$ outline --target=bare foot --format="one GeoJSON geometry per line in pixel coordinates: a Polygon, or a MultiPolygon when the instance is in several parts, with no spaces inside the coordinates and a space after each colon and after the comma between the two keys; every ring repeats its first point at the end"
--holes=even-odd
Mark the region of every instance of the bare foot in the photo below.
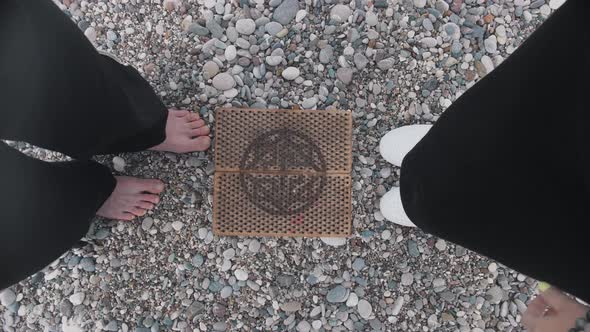
{"type": "Polygon", "coordinates": [[[158,195],[164,190],[164,184],[158,180],[132,178],[134,177],[116,176],[117,183],[113,192],[96,214],[109,219],[124,220],[132,220],[136,217],[145,215],[147,211],[153,209],[160,199],[158,195]]]}
{"type": "Polygon", "coordinates": [[[180,153],[184,153],[207,150],[211,144],[211,140],[209,136],[210,130],[202,119],[200,119],[199,115],[185,110],[169,110],[166,131],[166,140],[162,143],[150,149],[150,150],[180,153]]]}

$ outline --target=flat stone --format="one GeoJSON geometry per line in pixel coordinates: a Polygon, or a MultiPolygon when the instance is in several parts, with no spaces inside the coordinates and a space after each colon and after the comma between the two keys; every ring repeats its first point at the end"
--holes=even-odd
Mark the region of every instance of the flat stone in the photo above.
{"type": "Polygon", "coordinates": [[[256,23],[251,19],[241,19],[236,22],[236,23],[235,27],[238,33],[246,35],[251,35],[256,29],[256,23]]]}
{"type": "Polygon", "coordinates": [[[397,316],[400,312],[404,304],[404,300],[403,296],[399,296],[395,301],[392,308],[392,315],[397,316]]]}
{"type": "Polygon", "coordinates": [[[193,257],[191,260],[191,264],[195,267],[197,268],[202,266],[204,263],[204,257],[198,254],[194,256],[193,257]]]}
{"type": "Polygon", "coordinates": [[[214,77],[212,83],[215,88],[223,91],[228,90],[234,87],[236,83],[232,75],[228,73],[220,73],[214,77]]]}
{"type": "Polygon", "coordinates": [[[378,18],[377,14],[371,11],[370,11],[366,13],[366,15],[365,19],[368,26],[376,26],[378,23],[378,18]]]}
{"type": "Polygon", "coordinates": [[[69,297],[70,302],[75,306],[83,303],[85,298],[85,293],[83,292],[78,292],[76,293],[75,293],[69,297]]]}
{"type": "Polygon", "coordinates": [[[435,244],[435,248],[441,252],[446,250],[447,249],[447,245],[445,240],[441,239],[438,239],[435,244]]]}
{"type": "Polygon", "coordinates": [[[413,274],[409,273],[404,273],[401,278],[401,284],[404,286],[409,286],[413,284],[414,279],[413,274]]]}
{"type": "Polygon", "coordinates": [[[268,56],[265,58],[265,62],[270,66],[277,66],[281,64],[283,60],[283,57],[281,56],[274,56],[270,55],[272,56],[268,56]]]}
{"type": "Polygon", "coordinates": [[[7,307],[13,304],[16,300],[16,295],[14,291],[9,288],[4,290],[0,291],[0,304],[5,307],[7,307]]]}
{"type": "Polygon", "coordinates": [[[359,314],[361,318],[366,319],[364,320],[369,319],[372,313],[372,308],[371,304],[367,301],[363,299],[361,299],[358,304],[357,309],[359,314]]]}
{"type": "Polygon", "coordinates": [[[278,22],[273,21],[268,23],[265,26],[265,31],[272,36],[274,36],[278,34],[282,29],[283,31],[283,25],[278,22]]]}
{"type": "Polygon", "coordinates": [[[416,8],[424,8],[427,2],[427,0],[413,0],[413,3],[416,8]]]}
{"type": "Polygon", "coordinates": [[[346,85],[350,84],[352,82],[353,74],[353,69],[349,68],[341,68],[343,67],[339,68],[338,69],[336,73],[336,77],[346,85]]]}
{"type": "Polygon", "coordinates": [[[261,245],[259,241],[257,240],[251,240],[248,247],[249,251],[253,253],[258,253],[261,247],[261,245]]]}
{"type": "Polygon", "coordinates": [[[304,320],[305,321],[300,321],[299,324],[297,324],[296,330],[299,332],[307,332],[311,331],[311,327],[310,323],[304,320]]]}
{"type": "Polygon", "coordinates": [[[200,302],[196,301],[195,301],[186,309],[185,314],[187,318],[192,320],[196,315],[200,314],[205,312],[205,305],[200,302]]]}
{"type": "Polygon", "coordinates": [[[337,4],[331,9],[330,14],[330,18],[339,22],[343,22],[347,21],[352,14],[352,10],[349,6],[341,4],[337,4]]]}
{"type": "Polygon", "coordinates": [[[486,297],[490,303],[495,304],[499,304],[502,300],[504,296],[504,292],[499,286],[495,286],[486,292],[486,297]]]}
{"type": "Polygon", "coordinates": [[[283,311],[288,312],[296,312],[302,309],[302,304],[299,302],[295,301],[291,301],[291,302],[284,303],[280,305],[280,307],[283,311]]]}
{"type": "Polygon", "coordinates": [[[296,16],[299,9],[299,0],[284,0],[274,11],[272,16],[273,20],[282,24],[285,25],[289,24],[296,16]]]}
{"type": "Polygon", "coordinates": [[[348,299],[350,292],[349,290],[340,285],[337,285],[337,286],[333,288],[328,292],[326,296],[326,300],[331,303],[343,303],[348,299]]]}
{"type": "Polygon", "coordinates": [[[435,47],[438,43],[438,42],[435,38],[431,37],[425,37],[420,40],[420,44],[424,47],[427,48],[431,48],[435,47]]]}
{"type": "Polygon", "coordinates": [[[222,288],[220,292],[220,295],[222,299],[226,299],[230,297],[232,295],[233,291],[233,290],[231,286],[226,286],[222,288]]]}
{"type": "Polygon", "coordinates": [[[295,67],[287,67],[282,73],[282,77],[287,80],[293,80],[299,77],[300,73],[299,69],[295,67]]]}
{"type": "Polygon", "coordinates": [[[408,252],[411,257],[419,257],[420,255],[417,244],[414,240],[408,240],[408,252]]]}
{"type": "Polygon", "coordinates": [[[355,53],[353,57],[353,61],[357,69],[361,70],[365,68],[369,62],[368,60],[363,54],[359,53],[355,53]]]}
{"type": "Polygon", "coordinates": [[[217,322],[213,324],[213,330],[216,331],[227,331],[227,323],[223,322],[217,322]]]}
{"type": "Polygon", "coordinates": [[[191,34],[195,34],[201,36],[206,36],[211,32],[207,28],[202,26],[197,23],[192,23],[188,28],[188,32],[191,34]]]}
{"type": "Polygon", "coordinates": [[[388,58],[381,60],[378,62],[377,63],[377,67],[382,70],[387,70],[393,68],[395,61],[393,58],[388,58]]]}
{"type": "Polygon", "coordinates": [[[355,293],[350,293],[350,294],[346,302],[346,306],[349,307],[355,307],[359,303],[359,299],[357,294],[355,293]]]}
{"type": "Polygon", "coordinates": [[[207,61],[203,66],[202,70],[204,79],[210,79],[214,77],[218,74],[219,70],[219,66],[213,61],[207,61]]]}
{"type": "Polygon", "coordinates": [[[352,264],[352,266],[353,270],[358,271],[360,271],[364,269],[366,265],[365,264],[365,260],[361,258],[356,258],[352,264]]]}
{"type": "Polygon", "coordinates": [[[346,238],[330,237],[324,237],[320,238],[323,243],[330,246],[337,247],[345,245],[347,243],[347,239],[346,238]]]}
{"type": "Polygon", "coordinates": [[[249,273],[244,270],[240,269],[237,269],[234,273],[234,275],[237,279],[241,281],[245,281],[247,280],[249,275],[247,274],[249,273]]]}
{"type": "Polygon", "coordinates": [[[235,46],[233,45],[229,45],[225,50],[224,54],[227,61],[232,61],[236,58],[237,54],[237,50],[235,46]]]}
{"type": "Polygon", "coordinates": [[[495,35],[491,35],[491,36],[486,39],[485,38],[484,45],[487,52],[493,54],[497,52],[497,38],[495,35]]]}
{"type": "Polygon", "coordinates": [[[301,22],[307,15],[307,11],[304,9],[302,9],[297,12],[295,19],[296,22],[301,22]]]}
{"type": "Polygon", "coordinates": [[[333,48],[330,46],[328,46],[320,50],[319,55],[319,59],[321,63],[326,64],[330,63],[333,59],[334,55],[333,54],[333,48]]]}

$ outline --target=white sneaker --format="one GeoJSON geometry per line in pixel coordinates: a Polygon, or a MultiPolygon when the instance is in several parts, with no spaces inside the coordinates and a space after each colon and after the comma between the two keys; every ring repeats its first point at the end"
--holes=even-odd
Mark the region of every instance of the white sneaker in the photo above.
{"type": "Polygon", "coordinates": [[[380,142],[380,152],[383,158],[394,165],[400,167],[404,158],[409,151],[413,149],[416,144],[425,136],[432,126],[433,125],[409,125],[393,129],[383,137],[380,142]]]}
{"type": "Polygon", "coordinates": [[[380,202],[380,206],[381,214],[388,220],[394,223],[402,226],[411,227],[417,227],[411,221],[404,211],[401,199],[400,188],[398,187],[394,187],[381,198],[380,202]]]}

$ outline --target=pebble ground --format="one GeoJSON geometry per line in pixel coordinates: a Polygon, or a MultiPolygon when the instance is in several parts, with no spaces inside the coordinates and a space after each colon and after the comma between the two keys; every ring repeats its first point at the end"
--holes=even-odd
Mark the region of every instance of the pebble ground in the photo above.
{"type": "MultiPolygon", "coordinates": [[[[130,223],[95,221],[87,235],[88,244],[71,250],[38,274],[0,293],[0,324],[4,331],[381,331],[522,331],[519,322],[537,282],[461,247],[416,230],[400,228],[384,220],[378,209],[379,198],[398,183],[400,170],[386,163],[378,154],[378,140],[393,127],[415,123],[433,123],[454,100],[508,57],[564,0],[355,0],[347,3],[328,0],[63,0],[57,4],[95,46],[138,68],[169,107],[190,108],[215,125],[215,108],[226,105],[269,108],[352,109],[355,123],[353,187],[354,235],[348,239],[217,238],[211,230],[213,158],[211,152],[182,155],[149,152],[97,158],[116,173],[164,180],[168,186],[162,202],[150,215],[130,223]]],[[[62,156],[20,143],[12,145],[43,160],[58,160],[62,156]]]]}

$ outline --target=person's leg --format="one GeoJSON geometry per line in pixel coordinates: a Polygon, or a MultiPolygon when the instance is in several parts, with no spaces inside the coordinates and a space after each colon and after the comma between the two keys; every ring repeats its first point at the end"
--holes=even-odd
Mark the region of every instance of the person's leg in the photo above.
{"type": "Polygon", "coordinates": [[[587,286],[587,278],[580,268],[580,254],[587,252],[587,236],[582,225],[590,220],[590,189],[588,185],[588,122],[580,121],[588,116],[588,107],[583,100],[589,86],[587,82],[589,52],[582,45],[590,41],[582,16],[584,1],[568,1],[511,56],[504,63],[469,90],[448,109],[430,131],[404,159],[401,172],[401,194],[405,212],[418,227],[495,259],[530,276],[550,282],[586,300],[590,300],[590,290],[587,286]]]}
{"type": "Polygon", "coordinates": [[[134,68],[120,64],[108,57],[99,55],[79,29],[49,0],[5,0],[0,3],[0,40],[4,46],[0,50],[0,88],[3,104],[0,113],[0,138],[24,141],[80,159],[85,159],[97,154],[139,151],[157,147],[169,140],[165,147],[174,152],[198,151],[207,149],[210,141],[208,137],[192,139],[209,133],[208,129],[196,114],[169,112],[150,86],[134,68]],[[175,122],[167,126],[171,117],[175,122]],[[179,128],[188,130],[178,132],[179,128]]]}

